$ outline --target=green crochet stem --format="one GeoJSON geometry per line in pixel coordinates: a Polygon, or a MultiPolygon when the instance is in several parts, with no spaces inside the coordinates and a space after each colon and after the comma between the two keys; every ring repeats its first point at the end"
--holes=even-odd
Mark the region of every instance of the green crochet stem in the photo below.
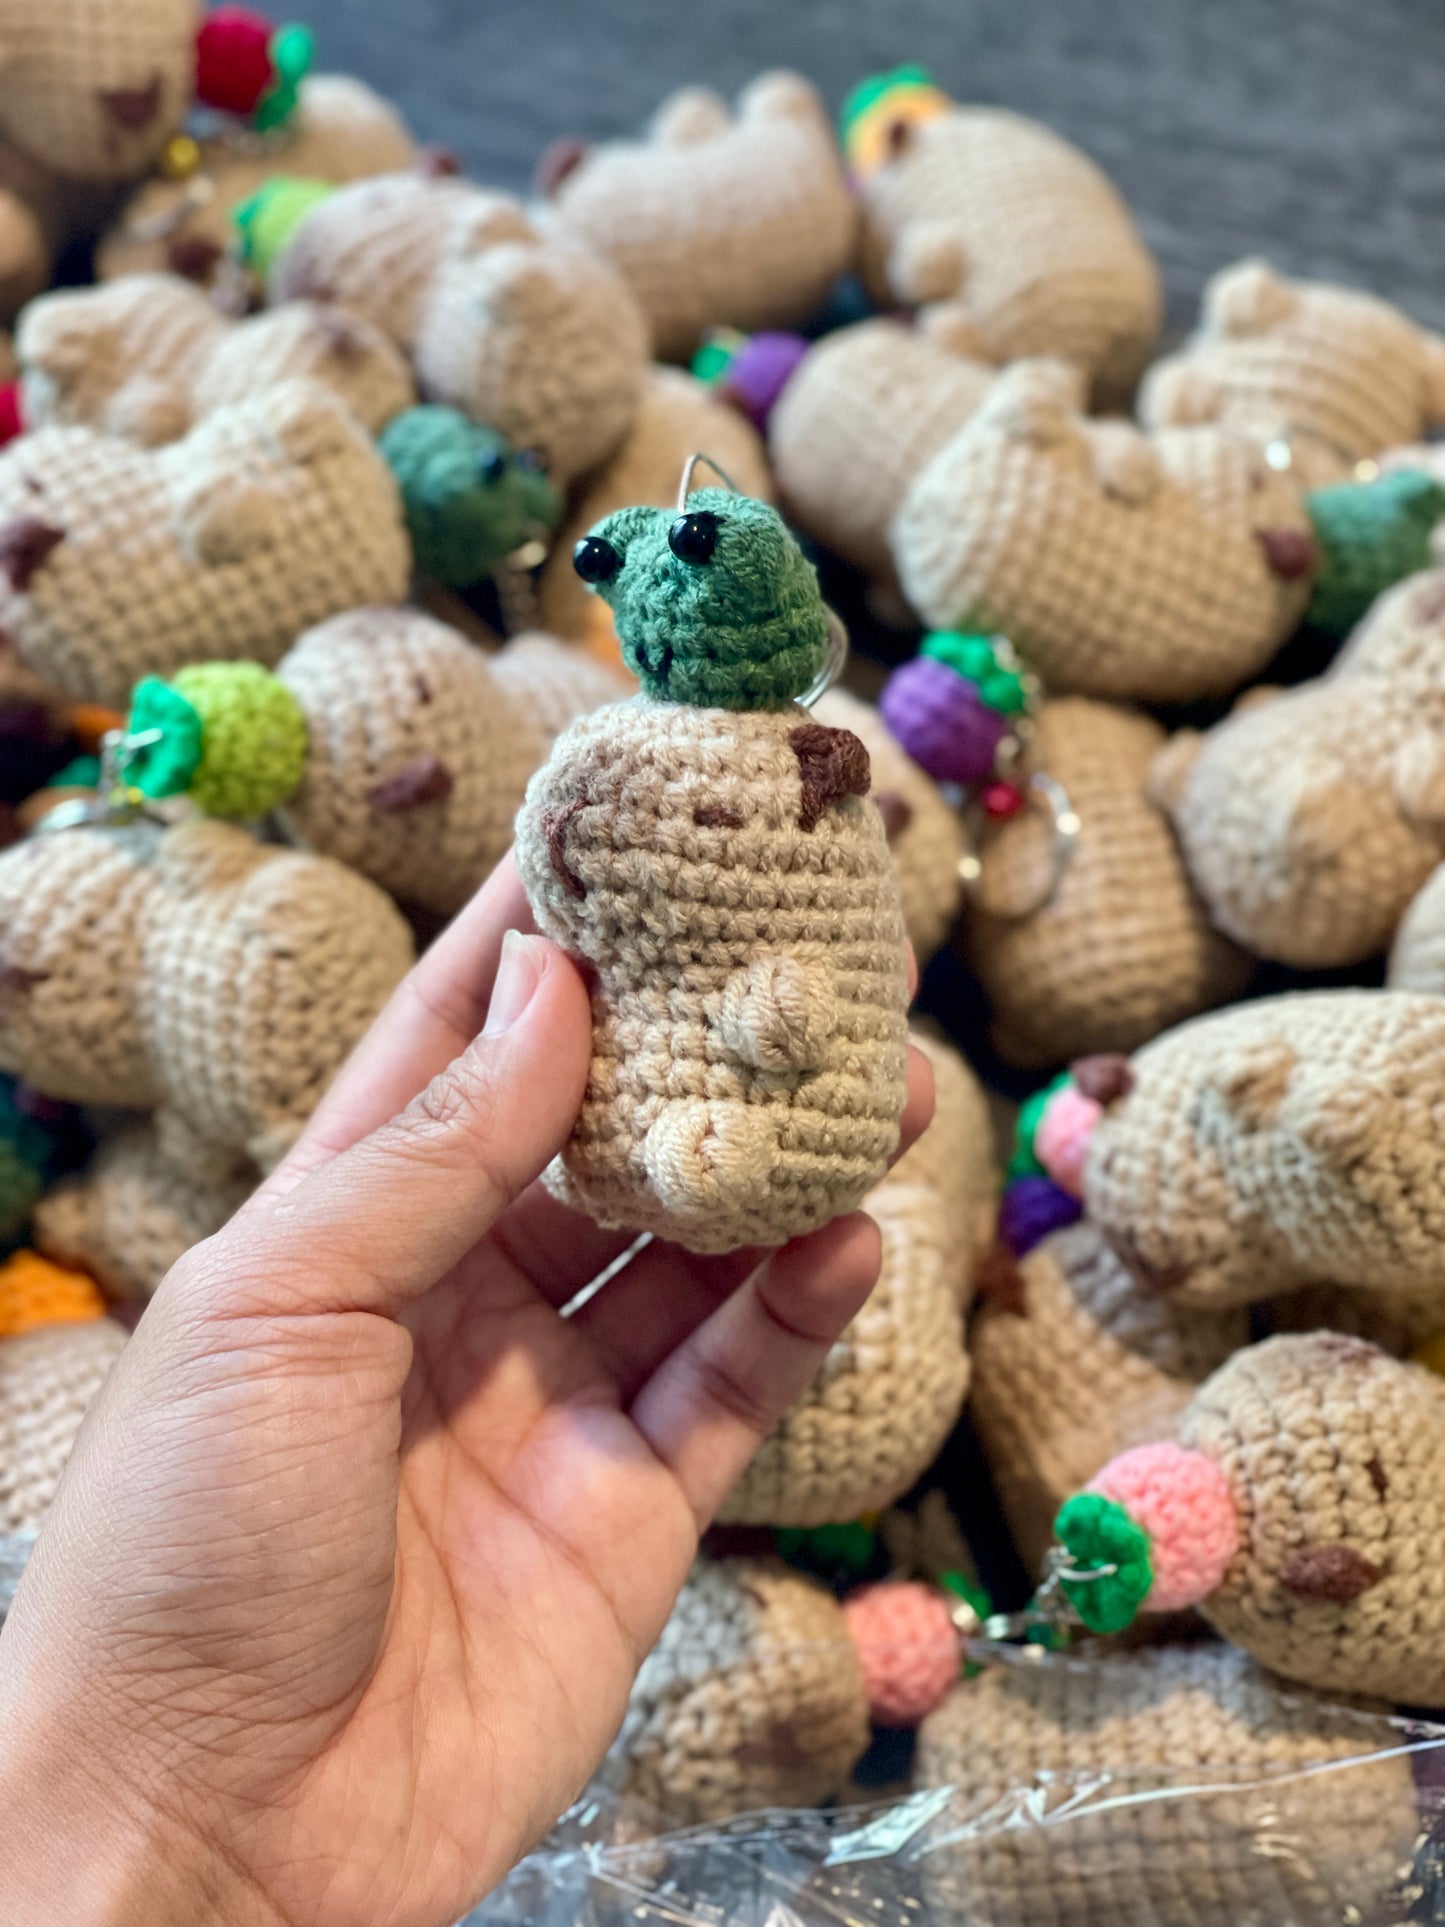
{"type": "Polygon", "coordinates": [[[258,820],[294,795],[304,775],[308,741],[304,715],[294,695],[275,675],[256,664],[219,662],[183,668],[169,683],[146,677],[136,688],[126,732],[133,738],[156,733],[157,740],[136,750],[127,778],[144,795],[157,799],[184,793],[206,814],[245,821],[258,820]]]}
{"type": "Polygon", "coordinates": [[[1404,577],[1436,564],[1429,537],[1445,514],[1445,487],[1420,470],[1398,470],[1368,482],[1345,482],[1309,492],[1306,502],[1321,554],[1305,621],[1337,638],[1346,635],[1365,614],[1376,597],[1404,577]]]}
{"type": "Polygon", "coordinates": [[[1023,1177],[1044,1175],[1043,1167],[1034,1153],[1034,1138],[1048,1105],[1059,1092],[1073,1084],[1071,1073],[1064,1072],[1046,1086],[1031,1094],[1021,1105],[1015,1128],[1014,1149],[1006,1170],[1006,1181],[1010,1182],[1023,1177]]]}
{"type": "Polygon", "coordinates": [[[266,279],[303,218],[337,190],[330,182],[291,176],[278,176],[265,183],[255,194],[237,206],[232,215],[240,261],[259,277],[266,279]]]}
{"type": "Polygon", "coordinates": [[[1098,1635],[1123,1631],[1131,1625],[1153,1582],[1149,1535],[1131,1519],[1122,1506],[1098,1493],[1084,1492],[1067,1501],[1056,1517],[1054,1534],[1076,1572],[1085,1573],[1113,1566],[1116,1570],[1109,1576],[1061,1580],[1061,1589],[1087,1628],[1098,1635]]]}
{"type": "Polygon", "coordinates": [[[920,654],[948,665],[960,676],[976,685],[982,700],[995,711],[1010,715],[1021,714],[1029,704],[1021,673],[1002,666],[995,643],[986,635],[940,630],[929,635],[921,645],[920,654]]]}
{"type": "Polygon", "coordinates": [[[921,65],[909,62],[887,72],[871,76],[856,85],[845,99],[839,115],[839,134],[842,145],[846,148],[854,126],[888,94],[903,89],[932,87],[936,84],[931,73],[921,65]]]}
{"type": "Polygon", "coordinates": [[[537,460],[515,453],[504,437],[447,407],[425,404],[405,411],[388,424],[377,443],[399,486],[417,572],[456,590],[472,587],[492,575],[499,565],[536,536],[553,532],[562,518],[563,499],[537,460]]]}
{"type": "Polygon", "coordinates": [[[684,510],[636,507],[618,511],[595,526],[578,551],[602,543],[617,563],[607,579],[586,578],[612,609],[623,656],[647,694],[662,700],[733,710],[777,709],[794,701],[811,687],[828,658],[829,619],[814,569],[775,509],[759,500],[715,487],[692,492],[684,510]],[[694,519],[715,530],[715,545],[706,560],[688,562],[669,544],[680,519],[694,519]]]}
{"type": "Polygon", "coordinates": [[[812,1528],[776,1528],[774,1538],[779,1555],[789,1563],[813,1570],[844,1570],[851,1573],[861,1572],[870,1563],[877,1545],[877,1533],[860,1519],[846,1523],[830,1524],[812,1528]]]}
{"type": "Polygon", "coordinates": [[[286,126],[298,106],[301,84],[310,70],[314,55],[314,39],[308,27],[292,23],[279,28],[271,39],[269,51],[275,78],[261,98],[252,117],[254,126],[262,133],[286,126]]]}

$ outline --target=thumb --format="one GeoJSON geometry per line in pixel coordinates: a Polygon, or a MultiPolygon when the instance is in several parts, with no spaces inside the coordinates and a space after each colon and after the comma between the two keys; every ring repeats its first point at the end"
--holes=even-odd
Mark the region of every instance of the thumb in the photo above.
{"type": "Polygon", "coordinates": [[[245,1240],[246,1260],[233,1281],[223,1277],[209,1288],[210,1305],[228,1311],[284,1313],[364,1310],[394,1317],[468,1253],[565,1143],[580,1109],[591,1057],[591,1004],[579,972],[560,949],[540,936],[507,930],[483,1030],[406,1108],[283,1194],[260,1194],[220,1236],[245,1240]]]}

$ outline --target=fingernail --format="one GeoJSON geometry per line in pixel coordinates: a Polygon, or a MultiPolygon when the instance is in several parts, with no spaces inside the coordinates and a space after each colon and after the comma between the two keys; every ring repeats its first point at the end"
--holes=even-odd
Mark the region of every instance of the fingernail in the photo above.
{"type": "Polygon", "coordinates": [[[542,973],[543,963],[542,939],[509,928],[504,935],[496,978],[482,1035],[496,1035],[508,1029],[523,1015],[533,996],[542,973]]]}

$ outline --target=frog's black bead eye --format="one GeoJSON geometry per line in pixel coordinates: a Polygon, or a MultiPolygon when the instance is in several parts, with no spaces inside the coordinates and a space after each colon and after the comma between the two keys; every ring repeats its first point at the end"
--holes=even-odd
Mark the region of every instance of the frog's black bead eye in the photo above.
{"type": "Polygon", "coordinates": [[[507,463],[505,454],[500,448],[493,446],[480,451],[477,456],[477,471],[482,482],[489,486],[495,485],[501,481],[506,473],[507,463]]]}
{"type": "Polygon", "coordinates": [[[589,535],[577,543],[573,552],[574,569],[584,582],[594,584],[610,580],[622,567],[622,557],[613,545],[604,538],[589,535]]]}
{"type": "Polygon", "coordinates": [[[673,523],[668,538],[670,548],[678,559],[690,565],[701,566],[710,562],[717,544],[721,526],[719,516],[707,510],[680,515],[673,523]]]}

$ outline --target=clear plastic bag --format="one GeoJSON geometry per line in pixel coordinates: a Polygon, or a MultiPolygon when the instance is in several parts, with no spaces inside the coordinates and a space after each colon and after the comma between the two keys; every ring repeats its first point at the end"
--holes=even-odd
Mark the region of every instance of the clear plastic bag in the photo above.
{"type": "MultiPolygon", "coordinates": [[[[872,1808],[757,1812],[718,1826],[676,1830],[617,1790],[616,1772],[594,1786],[502,1887],[468,1917],[464,1927],[946,1927],[1317,1927],[1408,1927],[1445,1919],[1445,1727],[1353,1709],[1331,1709],[1330,1718],[1358,1731],[1359,1751],[1301,1765],[1221,1760],[1186,1770],[1118,1763],[1093,1770],[1040,1769],[1030,1782],[982,1797],[977,1788],[941,1785],[872,1808]]],[[[1088,1658],[1031,1661],[1047,1669],[1089,1667],[1088,1658]]],[[[1280,1708],[1300,1703],[1281,1689],[1280,1708]]]]}

